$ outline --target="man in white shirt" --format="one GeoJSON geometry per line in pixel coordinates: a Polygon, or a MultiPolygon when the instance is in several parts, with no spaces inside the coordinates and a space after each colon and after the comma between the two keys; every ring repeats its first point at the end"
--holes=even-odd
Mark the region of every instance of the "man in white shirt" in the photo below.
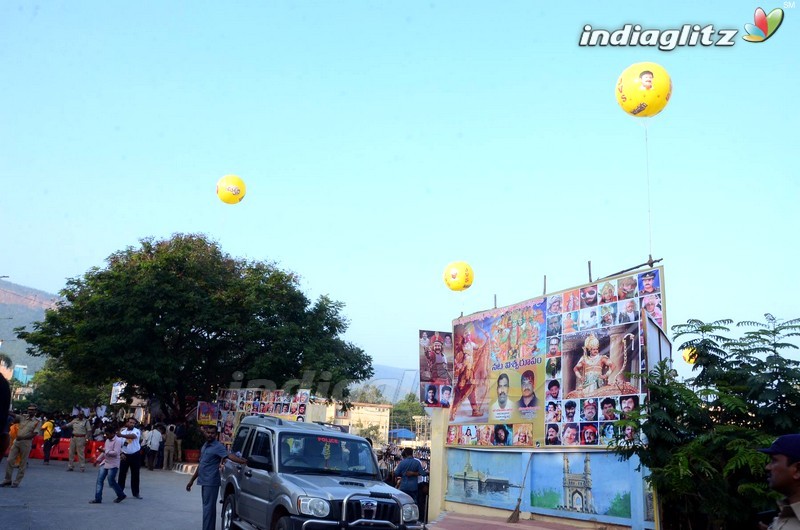
{"type": "Polygon", "coordinates": [[[492,420],[501,421],[507,421],[511,416],[512,410],[511,405],[508,400],[508,394],[510,386],[509,376],[505,373],[499,375],[497,382],[497,394],[498,398],[491,408],[491,416],[492,420]]]}
{"type": "Polygon", "coordinates": [[[154,426],[150,432],[147,442],[148,449],[147,456],[147,466],[150,471],[154,470],[155,463],[158,457],[160,445],[163,439],[163,437],[158,427],[154,426]]]}
{"type": "Polygon", "coordinates": [[[131,491],[134,498],[138,499],[142,499],[139,488],[140,484],[141,448],[140,442],[141,432],[136,426],[136,419],[131,417],[127,420],[126,425],[119,433],[120,437],[125,439],[122,450],[122,456],[120,464],[120,469],[118,481],[119,486],[124,490],[128,469],[131,471],[131,491]]]}

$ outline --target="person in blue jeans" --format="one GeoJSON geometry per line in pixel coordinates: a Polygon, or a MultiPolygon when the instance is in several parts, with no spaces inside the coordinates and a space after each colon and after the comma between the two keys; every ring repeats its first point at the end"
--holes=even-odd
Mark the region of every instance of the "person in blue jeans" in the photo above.
{"type": "Polygon", "coordinates": [[[186,487],[186,492],[190,491],[195,480],[202,488],[203,521],[202,530],[214,530],[216,522],[216,506],[221,482],[220,467],[225,458],[239,464],[247,464],[246,460],[235,454],[230,453],[224,445],[218,441],[217,425],[209,425],[204,428],[206,442],[201,448],[201,453],[198,466],[186,487]]]}
{"type": "Polygon", "coordinates": [[[416,504],[418,501],[418,476],[425,474],[421,462],[413,457],[413,449],[407,446],[401,453],[403,459],[395,468],[394,474],[398,482],[398,489],[412,497],[416,504]]]}
{"type": "Polygon", "coordinates": [[[96,485],[95,498],[89,502],[92,504],[98,504],[102,502],[102,496],[104,484],[107,478],[109,486],[113,489],[116,494],[115,503],[119,503],[126,498],[123,490],[117,482],[117,476],[120,465],[120,457],[124,439],[116,435],[116,429],[112,426],[107,426],[104,432],[105,438],[105,444],[101,454],[94,463],[95,467],[102,463],[102,466],[98,473],[96,485]]]}

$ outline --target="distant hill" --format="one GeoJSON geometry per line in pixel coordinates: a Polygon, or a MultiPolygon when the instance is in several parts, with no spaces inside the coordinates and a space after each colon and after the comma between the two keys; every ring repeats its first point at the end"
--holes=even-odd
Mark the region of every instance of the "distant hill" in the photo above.
{"type": "Polygon", "coordinates": [[[373,364],[374,376],[369,380],[354,386],[361,386],[364,384],[369,384],[377,387],[387,399],[394,403],[403,399],[408,393],[412,392],[418,396],[419,390],[419,370],[413,370],[388,366],[384,365],[373,364]]]}
{"type": "Polygon", "coordinates": [[[30,329],[33,322],[42,321],[44,318],[45,310],[54,306],[58,297],[50,293],[22,286],[6,281],[0,280],[0,338],[3,342],[0,347],[0,351],[10,357],[15,365],[27,365],[29,375],[38,370],[44,365],[45,357],[31,357],[26,353],[27,343],[15,338],[14,328],[23,326],[30,329]]]}

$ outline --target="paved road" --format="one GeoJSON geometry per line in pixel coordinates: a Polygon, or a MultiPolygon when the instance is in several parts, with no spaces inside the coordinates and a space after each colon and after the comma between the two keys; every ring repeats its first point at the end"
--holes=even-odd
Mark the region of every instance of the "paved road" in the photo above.
{"type": "MultiPolygon", "coordinates": [[[[106,483],[104,488],[102,505],[87,504],[94,496],[98,468],[88,467],[83,474],[77,469],[73,472],[66,472],[66,461],[51,461],[49,466],[44,466],[41,460],[31,460],[23,481],[18,488],[0,488],[0,528],[18,530],[28,529],[37,530],[49,529],[70,530],[89,528],[123,528],[127,530],[180,529],[195,529],[201,527],[202,515],[200,488],[195,486],[190,493],[184,490],[190,476],[173,471],[149,471],[145,468],[141,472],[141,500],[134,499],[130,493],[129,476],[126,491],[128,498],[119,504],[112,503],[115,495],[106,483]]],[[[6,463],[5,458],[0,463],[0,471],[4,472],[6,463]]],[[[216,524],[219,529],[219,516],[216,524]]]]}

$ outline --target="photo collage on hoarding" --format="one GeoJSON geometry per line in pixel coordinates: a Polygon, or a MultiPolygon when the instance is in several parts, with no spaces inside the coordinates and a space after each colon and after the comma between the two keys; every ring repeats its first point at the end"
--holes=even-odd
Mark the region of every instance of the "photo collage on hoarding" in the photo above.
{"type": "Polygon", "coordinates": [[[452,332],[419,330],[420,389],[420,401],[425,407],[444,408],[449,408],[452,397],[453,349],[452,332]]]}
{"type": "Polygon", "coordinates": [[[294,421],[306,421],[307,408],[309,405],[310,389],[300,389],[295,394],[287,393],[282,390],[268,390],[260,388],[250,388],[246,389],[220,389],[217,394],[217,423],[221,443],[232,443],[234,433],[243,416],[263,414],[275,416],[294,421]]]}
{"type": "MultiPolygon", "coordinates": [[[[463,446],[520,446],[524,447],[605,446],[613,438],[617,428],[614,423],[643,403],[644,395],[638,374],[647,372],[647,363],[643,345],[642,317],[647,314],[663,327],[663,269],[659,268],[600,280],[588,285],[456,319],[453,332],[454,360],[451,405],[446,444],[463,446]]],[[[625,435],[635,439],[639,436],[634,428],[628,426],[625,435]]]]}

